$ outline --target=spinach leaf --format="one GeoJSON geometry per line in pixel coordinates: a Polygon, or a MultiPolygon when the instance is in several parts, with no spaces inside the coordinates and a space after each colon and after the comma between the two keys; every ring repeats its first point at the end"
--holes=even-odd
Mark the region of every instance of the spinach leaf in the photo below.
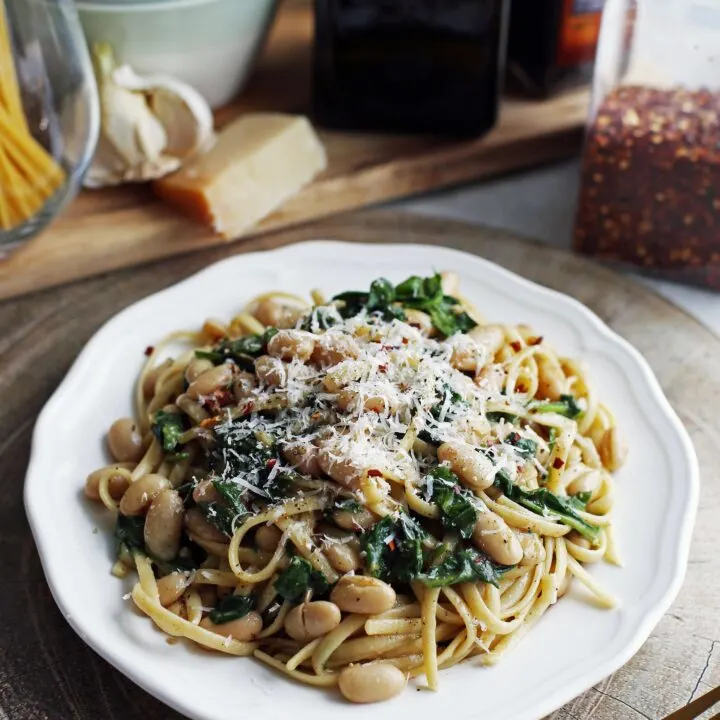
{"type": "Polygon", "coordinates": [[[512,432],[507,437],[505,441],[507,443],[514,446],[517,450],[518,454],[527,459],[533,458],[535,456],[537,449],[537,443],[531,439],[522,437],[516,432],[512,432]]]}
{"type": "Polygon", "coordinates": [[[383,580],[405,582],[415,579],[422,570],[424,563],[423,541],[428,537],[424,530],[408,515],[402,513],[395,517],[385,516],[360,538],[365,555],[366,566],[370,574],[383,580]]]}
{"type": "Polygon", "coordinates": [[[518,420],[518,416],[514,414],[508,412],[498,411],[487,411],[486,416],[489,422],[498,423],[503,420],[511,424],[516,424],[518,420]]]}
{"type": "Polygon", "coordinates": [[[401,308],[393,304],[395,300],[395,289],[390,281],[384,278],[380,278],[372,282],[369,293],[351,291],[336,296],[332,299],[343,303],[339,311],[343,318],[353,317],[364,310],[370,313],[380,313],[385,320],[399,319],[404,321],[405,315],[401,308]]]}
{"type": "Polygon", "coordinates": [[[442,285],[439,273],[434,275],[426,278],[415,276],[411,276],[401,283],[396,288],[396,295],[397,299],[407,304],[416,301],[420,302],[431,301],[435,299],[442,294],[442,285]]]}
{"type": "Polygon", "coordinates": [[[372,282],[368,296],[367,305],[366,305],[368,312],[378,311],[385,312],[386,310],[395,299],[395,289],[390,281],[384,278],[380,278],[372,282]]]}
{"type": "Polygon", "coordinates": [[[354,498],[337,499],[334,504],[333,509],[337,511],[342,511],[352,513],[356,513],[363,509],[363,505],[359,501],[354,498]]]}
{"type": "Polygon", "coordinates": [[[424,278],[412,276],[396,287],[396,298],[406,307],[417,309],[427,312],[430,316],[433,326],[446,336],[452,335],[458,332],[466,332],[476,326],[475,321],[466,313],[459,309],[457,299],[443,294],[441,276],[437,274],[430,277],[424,278]]]}
{"type": "Polygon", "coordinates": [[[542,402],[536,401],[529,404],[528,408],[537,412],[547,412],[556,413],[572,419],[579,417],[583,411],[573,395],[561,395],[560,400],[553,402],[542,402]]]}
{"type": "Polygon", "coordinates": [[[237,526],[249,513],[245,504],[242,499],[243,488],[230,480],[224,480],[217,478],[212,481],[214,487],[222,498],[222,502],[199,503],[199,506],[208,521],[226,535],[232,536],[237,526]]]}
{"type": "Polygon", "coordinates": [[[513,483],[509,476],[504,470],[499,470],[495,477],[494,486],[501,490],[508,498],[516,502],[532,512],[545,517],[553,518],[574,529],[584,537],[594,544],[598,542],[602,529],[589,523],[577,514],[577,510],[584,510],[583,498],[556,495],[545,488],[530,490],[525,489],[513,483]]]}
{"type": "Polygon", "coordinates": [[[460,408],[467,407],[467,403],[460,394],[453,389],[449,384],[443,382],[441,386],[435,390],[439,398],[438,402],[430,408],[431,415],[437,420],[439,420],[445,407],[445,419],[454,419],[457,415],[460,408]]]}
{"type": "Polygon", "coordinates": [[[317,328],[321,330],[326,330],[336,325],[338,322],[335,308],[331,306],[315,306],[312,310],[310,314],[306,317],[300,326],[300,329],[311,332],[313,332],[313,328],[317,328]]]}
{"type": "Polygon", "coordinates": [[[206,520],[223,533],[231,538],[235,529],[235,519],[237,515],[233,510],[222,503],[216,502],[210,502],[206,503],[200,503],[198,506],[205,516],[206,520]]]}
{"type": "Polygon", "coordinates": [[[459,549],[450,553],[438,564],[431,568],[425,573],[418,576],[417,580],[430,587],[442,587],[464,582],[482,581],[497,586],[502,573],[509,569],[495,564],[485,555],[473,549],[459,549]]]}
{"type": "Polygon", "coordinates": [[[343,318],[355,316],[364,309],[368,312],[380,312],[386,321],[394,318],[405,320],[405,314],[401,307],[417,309],[428,313],[434,326],[446,337],[459,332],[466,332],[476,326],[472,318],[460,309],[458,301],[454,298],[443,295],[441,278],[439,274],[424,278],[412,276],[395,287],[387,280],[381,277],[373,282],[368,293],[350,291],[337,295],[332,299],[343,303],[340,312],[343,318]]]}
{"type": "Polygon", "coordinates": [[[244,420],[240,419],[229,425],[224,425],[221,431],[215,430],[215,444],[209,454],[208,463],[211,470],[217,475],[225,478],[237,489],[238,483],[232,482],[234,478],[240,478],[258,488],[262,500],[272,501],[285,497],[298,475],[290,472],[272,472],[276,464],[281,461],[275,438],[264,432],[255,433],[247,429],[244,420]]]}
{"type": "Polygon", "coordinates": [[[145,517],[128,517],[118,513],[114,534],[116,540],[118,557],[122,554],[127,554],[131,556],[136,551],[145,553],[144,532],[145,517]]]}
{"type": "Polygon", "coordinates": [[[195,356],[211,360],[214,364],[218,365],[229,359],[245,369],[253,370],[253,359],[265,353],[269,341],[279,331],[275,328],[267,328],[264,333],[245,336],[237,339],[224,338],[209,351],[201,350],[195,350],[195,356]]]}
{"type": "Polygon", "coordinates": [[[466,539],[470,538],[477,520],[477,512],[471,500],[472,494],[461,486],[458,477],[445,466],[438,466],[428,473],[426,480],[430,501],[436,504],[440,510],[442,524],[448,528],[456,529],[462,537],[466,539]]]}
{"type": "Polygon", "coordinates": [[[155,415],[151,430],[161,443],[165,452],[173,452],[179,445],[179,438],[185,430],[183,416],[178,413],[166,412],[162,410],[158,410],[155,415]]]}
{"type": "Polygon", "coordinates": [[[315,570],[307,560],[298,556],[293,556],[288,566],[280,575],[274,583],[274,588],[281,597],[292,602],[300,601],[308,590],[312,590],[314,596],[320,596],[327,592],[329,585],[328,580],[322,572],[315,570]]]}
{"type": "Polygon", "coordinates": [[[221,625],[246,616],[255,607],[256,601],[254,595],[229,595],[224,598],[210,611],[209,615],[210,619],[214,624],[221,625]]]}

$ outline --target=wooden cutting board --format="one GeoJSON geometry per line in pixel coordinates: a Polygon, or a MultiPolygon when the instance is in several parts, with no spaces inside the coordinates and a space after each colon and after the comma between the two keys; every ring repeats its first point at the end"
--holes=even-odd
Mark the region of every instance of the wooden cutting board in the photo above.
{"type": "MultiPolygon", "coordinates": [[[[35,417],[85,343],[102,323],[129,304],[192,274],[207,264],[239,252],[264,249],[317,237],[370,242],[415,242],[453,247],[483,256],[519,274],[579,299],[635,345],[650,363],[668,397],[691,434],[699,456],[702,480],[700,506],[686,581],[680,595],[638,654],[624,667],[552,715],[553,720],[658,720],[720,683],[720,552],[720,522],[720,465],[717,461],[720,417],[716,410],[720,397],[720,339],[677,308],[638,283],[580,257],[502,233],[448,221],[381,212],[364,212],[189,256],[74,284],[68,287],[0,304],[0,427],[0,564],[5,583],[0,603],[0,718],[65,720],[177,720],[181,717],[142,691],[95,654],[76,636],[57,609],[46,585],[22,507],[22,486],[35,417]]],[[[102,402],[102,392],[90,387],[84,402],[102,402]]],[[[57,517],[57,542],[63,543],[64,518],[57,517]]],[[[68,573],[80,571],[68,556],[68,573]]],[[[288,680],[278,677],[275,692],[288,680]]],[[[79,503],[83,478],[77,478],[79,503]]],[[[482,683],[483,670],[478,668],[478,683],[482,683]]]]}
{"type": "MultiPolygon", "coordinates": [[[[329,155],[329,168],[323,175],[249,234],[274,230],[343,211],[513,170],[572,155],[579,150],[589,94],[583,88],[549,101],[505,99],[497,128],[483,139],[462,142],[432,137],[329,132],[320,133],[329,155]]],[[[117,189],[83,192],[47,231],[0,265],[0,298],[10,297],[113,270],[224,243],[205,228],[191,223],[158,200],[147,186],[128,186],[117,189]]],[[[263,109],[303,114],[309,111],[312,14],[309,0],[294,0],[283,4],[252,83],[239,102],[218,114],[219,126],[243,112],[263,109]]]]}

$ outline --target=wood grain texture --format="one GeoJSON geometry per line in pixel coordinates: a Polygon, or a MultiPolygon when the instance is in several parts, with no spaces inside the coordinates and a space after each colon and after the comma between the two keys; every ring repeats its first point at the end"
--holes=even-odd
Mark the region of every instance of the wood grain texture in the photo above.
{"type": "MultiPolygon", "coordinates": [[[[279,234],[176,259],[0,304],[0,491],[0,569],[5,585],[0,601],[0,718],[15,720],[59,719],[90,720],[175,720],[178,716],[129,682],[85,646],[61,617],[47,589],[22,507],[22,485],[28,457],[31,431],[37,414],[87,340],[103,322],[130,303],[185,277],[210,263],[241,251],[265,249],[316,237],[375,242],[416,242],[455,247],[486,257],[514,271],[581,300],[641,351],[653,368],[669,398],[690,432],[700,459],[702,482],[700,507],[687,578],[678,599],[638,654],[622,669],[552,715],[553,720],[657,720],[720,683],[720,617],[718,597],[720,586],[720,466],[716,460],[720,443],[720,420],[716,408],[720,387],[717,365],[720,354],[720,338],[643,286],[581,258],[494,231],[476,229],[463,224],[380,212],[345,216],[279,234]]],[[[58,518],[58,542],[62,542],[62,518],[58,518]]],[[[278,692],[286,680],[278,677],[278,692]]]]}
{"type": "MultiPolygon", "coordinates": [[[[249,234],[255,234],[289,226],[336,213],[570,156],[578,151],[587,111],[588,91],[581,89],[548,101],[505,99],[498,127],[483,139],[459,141],[433,137],[330,132],[320,132],[330,158],[327,171],[249,234]]],[[[225,243],[205,228],[188,221],[156,198],[147,186],[130,186],[82,193],[48,230],[0,265],[0,300],[93,275],[225,243]]],[[[306,114],[310,103],[310,41],[312,33],[312,14],[308,0],[285,3],[250,86],[239,102],[218,114],[219,126],[243,112],[265,110],[306,114]]]]}

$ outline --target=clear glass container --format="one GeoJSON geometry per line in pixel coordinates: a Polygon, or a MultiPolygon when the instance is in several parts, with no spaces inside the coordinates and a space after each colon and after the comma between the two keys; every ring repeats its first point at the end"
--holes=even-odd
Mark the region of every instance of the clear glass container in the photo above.
{"type": "Polygon", "coordinates": [[[607,0],[603,14],[594,77],[593,96],[583,160],[582,181],[575,231],[575,248],[602,259],[627,263],[670,279],[720,289],[720,4],[712,0],[607,0]]]}
{"type": "Polygon", "coordinates": [[[0,257],[21,245],[48,224],[77,192],[94,153],[100,127],[100,115],[96,87],[90,58],[73,0],[0,0],[0,10],[5,26],[0,28],[0,101],[0,121],[11,122],[15,133],[28,132],[40,147],[23,138],[11,147],[8,132],[0,142],[0,199],[9,209],[0,230],[0,257]],[[23,161],[18,163],[12,154],[20,148],[25,151],[30,146],[27,157],[33,160],[40,153],[42,162],[22,176],[23,161]],[[8,107],[8,95],[16,82],[21,106],[13,117],[8,107]],[[40,170],[48,162],[58,169],[56,182],[41,187],[49,174],[40,170]],[[32,214],[13,208],[13,202],[30,196],[35,188],[38,192],[25,204],[32,214]],[[12,63],[8,62],[7,54],[12,55],[12,63]]]}

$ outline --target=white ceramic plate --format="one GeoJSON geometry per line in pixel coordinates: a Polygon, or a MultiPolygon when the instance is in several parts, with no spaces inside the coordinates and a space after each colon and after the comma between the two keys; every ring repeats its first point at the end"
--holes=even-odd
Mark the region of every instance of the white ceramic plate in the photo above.
{"type": "Polygon", "coordinates": [[[629,462],[617,478],[616,528],[625,568],[595,565],[591,572],[623,602],[617,611],[600,610],[573,594],[553,607],[519,647],[494,669],[481,668],[473,660],[441,673],[439,693],[417,690],[414,684],[399,698],[372,708],[374,720],[396,720],[399,713],[421,719],[438,717],[531,720],[549,713],[620,667],[638,650],[675,597],[684,576],[698,493],[698,469],[691,442],[642,357],[581,304],[468,254],[431,246],[346,244],[334,242],[309,242],[270,252],[235,256],[126,309],[103,327],[88,344],[38,419],[25,489],[26,507],[52,593],[66,618],[84,640],[112,664],[156,697],[191,717],[203,720],[261,718],[337,720],[338,715],[359,718],[368,709],[340,703],[335,694],[299,686],[251,659],[208,654],[184,644],[173,645],[122,597],[129,587],[109,574],[113,553],[110,519],[83,499],[82,489],[86,474],[108,461],[104,451],[104,433],[114,419],[131,414],[131,391],[146,348],[174,328],[198,328],[207,316],[229,318],[254,295],[276,288],[306,295],[313,286],[332,294],[345,289],[364,289],[381,274],[396,282],[412,274],[428,275],[435,269],[454,269],[462,278],[462,291],[492,320],[530,323],[566,355],[586,359],[601,397],[614,410],[630,444],[629,462]]]}

